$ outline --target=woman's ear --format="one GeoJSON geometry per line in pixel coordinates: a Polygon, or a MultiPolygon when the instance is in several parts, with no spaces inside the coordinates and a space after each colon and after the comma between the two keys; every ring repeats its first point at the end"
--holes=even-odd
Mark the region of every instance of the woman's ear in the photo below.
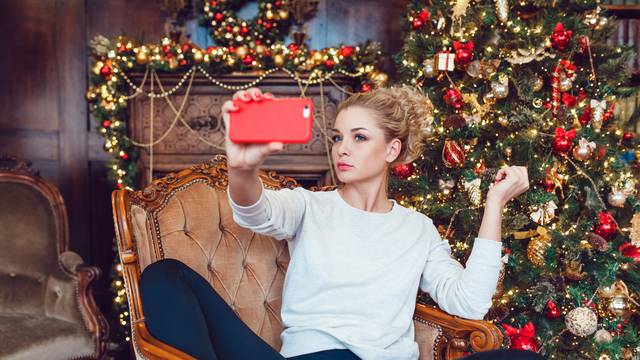
{"type": "Polygon", "coordinates": [[[402,148],[402,144],[400,140],[396,138],[394,138],[387,146],[386,162],[391,163],[396,160],[400,153],[402,148]]]}

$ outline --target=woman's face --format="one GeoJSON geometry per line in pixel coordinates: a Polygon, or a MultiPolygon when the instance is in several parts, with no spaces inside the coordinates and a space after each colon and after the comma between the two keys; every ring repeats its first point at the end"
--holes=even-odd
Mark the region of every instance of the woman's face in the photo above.
{"type": "Polygon", "coordinates": [[[333,142],[331,152],[336,174],[339,180],[344,183],[351,183],[367,181],[382,176],[387,172],[389,163],[396,159],[400,151],[400,140],[394,138],[390,143],[386,142],[383,130],[378,126],[378,122],[371,110],[358,106],[350,106],[339,113],[336,119],[334,128],[328,132],[333,142]],[[343,162],[346,166],[340,166],[343,162]]]}

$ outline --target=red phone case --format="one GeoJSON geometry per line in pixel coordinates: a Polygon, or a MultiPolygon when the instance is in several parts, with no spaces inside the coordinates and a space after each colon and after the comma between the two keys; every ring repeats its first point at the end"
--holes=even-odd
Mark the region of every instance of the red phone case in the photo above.
{"type": "Polygon", "coordinates": [[[306,143],[312,138],[312,125],[314,109],[312,100],[304,98],[276,98],[274,99],[264,99],[260,101],[245,102],[238,100],[234,101],[239,110],[230,113],[229,136],[232,141],[242,143],[248,142],[257,143],[264,143],[276,141],[286,143],[306,143]]]}

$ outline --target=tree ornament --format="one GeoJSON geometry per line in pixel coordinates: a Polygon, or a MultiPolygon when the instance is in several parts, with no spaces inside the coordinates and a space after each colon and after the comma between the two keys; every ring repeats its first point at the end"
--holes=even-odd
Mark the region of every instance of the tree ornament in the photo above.
{"type": "Polygon", "coordinates": [[[454,41],[453,46],[455,50],[455,62],[461,66],[465,66],[469,64],[473,59],[473,54],[474,42],[470,41],[463,43],[459,41],[454,41]]]}
{"type": "Polygon", "coordinates": [[[623,243],[619,248],[619,250],[622,254],[624,256],[632,259],[634,263],[639,264],[640,264],[640,246],[636,245],[632,243],[623,243]]]}
{"type": "Polygon", "coordinates": [[[453,190],[455,187],[455,181],[451,179],[447,180],[438,179],[438,186],[441,194],[446,198],[450,196],[453,192],[453,190]]]}
{"type": "Polygon", "coordinates": [[[604,16],[602,16],[602,10],[598,3],[596,8],[591,11],[588,11],[585,15],[584,24],[595,30],[598,30],[604,26],[608,23],[608,19],[604,16]]]}
{"type": "Polygon", "coordinates": [[[411,176],[414,172],[415,169],[413,163],[406,163],[402,164],[399,164],[393,167],[393,174],[397,177],[405,180],[411,176]]]}
{"type": "Polygon", "coordinates": [[[562,91],[568,91],[570,88],[575,77],[576,66],[570,60],[562,59],[554,69],[552,79],[552,113],[554,118],[557,118],[559,108],[561,100],[561,95],[562,91]]]}
{"type": "Polygon", "coordinates": [[[607,251],[609,248],[609,243],[604,238],[597,234],[590,232],[586,234],[586,240],[591,246],[594,250],[601,252],[607,251]]]}
{"type": "Polygon", "coordinates": [[[537,352],[540,345],[539,344],[535,336],[535,325],[531,322],[529,322],[520,329],[510,326],[506,324],[502,324],[502,326],[509,337],[511,341],[511,349],[524,350],[532,351],[537,352]]]}
{"type": "Polygon", "coordinates": [[[537,223],[541,225],[545,225],[551,222],[555,217],[555,211],[557,208],[557,206],[553,200],[551,200],[546,203],[539,206],[533,208],[534,211],[530,214],[530,218],[537,223]]]}
{"type": "Polygon", "coordinates": [[[141,47],[140,49],[141,50],[137,52],[136,57],[136,62],[140,64],[146,64],[149,62],[148,51],[143,51],[141,47]]]}
{"type": "Polygon", "coordinates": [[[471,204],[477,207],[481,205],[482,201],[482,194],[480,189],[481,183],[481,178],[477,178],[471,181],[467,181],[465,180],[464,184],[464,188],[468,195],[469,200],[471,204]]]}
{"type": "Polygon", "coordinates": [[[594,232],[599,235],[608,240],[615,234],[617,230],[617,226],[615,221],[613,217],[608,213],[601,210],[598,214],[598,219],[594,227],[594,232]]]}
{"type": "Polygon", "coordinates": [[[345,58],[351,57],[354,53],[355,52],[355,48],[352,46],[343,46],[339,52],[342,57],[345,58]]]}
{"type": "Polygon", "coordinates": [[[551,246],[551,239],[546,229],[539,226],[536,231],[538,234],[538,236],[532,238],[529,242],[527,246],[527,257],[531,262],[534,265],[539,267],[545,264],[545,257],[547,249],[551,246]]]}
{"type": "Polygon", "coordinates": [[[592,334],[596,331],[598,322],[597,315],[592,310],[587,307],[582,306],[572,310],[565,316],[565,325],[570,332],[576,336],[585,337],[592,334]]]}
{"type": "Polygon", "coordinates": [[[571,280],[578,281],[583,280],[587,276],[586,272],[582,271],[583,264],[579,260],[575,259],[570,259],[564,262],[564,267],[561,272],[562,276],[566,278],[571,280]]]}
{"type": "Polygon", "coordinates": [[[436,54],[435,63],[435,67],[437,71],[453,71],[455,64],[455,59],[456,55],[447,51],[442,51],[436,54]]]}
{"type": "Polygon", "coordinates": [[[563,180],[562,176],[558,172],[558,164],[556,163],[551,167],[547,167],[545,179],[543,184],[546,191],[555,193],[558,188],[560,189],[560,196],[564,198],[563,185],[563,180]]]}
{"type": "Polygon", "coordinates": [[[360,88],[360,92],[365,93],[371,91],[372,87],[371,84],[367,83],[363,83],[360,88]]]}
{"type": "Polygon", "coordinates": [[[495,0],[495,4],[496,12],[498,18],[502,23],[506,23],[508,21],[509,13],[509,7],[508,0],[495,0]]]}
{"type": "Polygon", "coordinates": [[[436,69],[435,68],[435,63],[434,59],[425,59],[423,63],[423,72],[424,76],[429,78],[434,77],[437,73],[436,69]]]}
{"type": "Polygon", "coordinates": [[[411,19],[411,26],[413,30],[417,30],[421,29],[424,25],[424,22],[419,19],[421,18],[415,17],[411,19]]]}
{"type": "Polygon", "coordinates": [[[379,71],[373,71],[370,76],[372,82],[378,87],[384,87],[387,85],[389,78],[387,74],[383,72],[379,71]]]}
{"type": "Polygon", "coordinates": [[[607,330],[603,329],[600,329],[595,332],[594,337],[595,342],[599,344],[603,344],[610,343],[613,339],[612,335],[607,330]]]}
{"type": "Polygon", "coordinates": [[[573,129],[567,131],[560,127],[555,128],[554,145],[554,151],[561,154],[565,154],[571,149],[572,145],[572,141],[576,135],[573,129]]]}
{"type": "Polygon", "coordinates": [[[590,99],[590,119],[593,125],[596,130],[600,130],[604,121],[604,117],[607,107],[606,100],[602,100],[590,99]]]}
{"type": "Polygon", "coordinates": [[[581,161],[585,161],[591,158],[593,152],[596,148],[596,143],[592,141],[590,142],[584,138],[580,138],[578,145],[573,148],[573,155],[575,159],[581,161]]]}
{"type": "Polygon", "coordinates": [[[281,67],[284,66],[285,62],[285,60],[284,55],[280,54],[275,54],[273,58],[274,59],[274,63],[277,67],[281,67]]]}
{"type": "Polygon", "coordinates": [[[464,103],[461,91],[455,88],[448,88],[444,90],[443,100],[449,105],[450,105],[456,109],[460,109],[463,105],[464,103]]]}
{"type": "Polygon", "coordinates": [[[455,140],[446,139],[443,147],[442,154],[442,160],[446,167],[451,168],[460,167],[464,166],[465,157],[463,149],[460,146],[455,140]]]}
{"type": "Polygon", "coordinates": [[[501,62],[501,59],[494,59],[492,60],[475,60],[470,62],[466,69],[467,74],[472,77],[476,78],[477,77],[487,79],[491,78],[496,72],[501,62]]]}
{"type": "Polygon", "coordinates": [[[105,64],[100,70],[100,74],[104,77],[108,79],[110,79],[112,74],[111,69],[109,65],[105,64]]]}
{"type": "Polygon", "coordinates": [[[562,51],[570,41],[572,37],[572,30],[565,30],[565,29],[562,23],[558,22],[555,27],[549,39],[550,39],[552,46],[557,50],[562,51]]]}
{"type": "Polygon", "coordinates": [[[544,84],[544,81],[542,77],[537,75],[534,77],[534,81],[532,86],[532,90],[535,92],[539,91],[543,88],[544,84]]]}
{"type": "Polygon", "coordinates": [[[545,313],[545,316],[550,319],[554,319],[554,320],[560,317],[561,313],[554,302],[552,300],[548,300],[547,305],[547,309],[545,313]]]}
{"type": "Polygon", "coordinates": [[[503,99],[507,97],[509,93],[508,78],[506,75],[501,75],[498,81],[492,81],[491,84],[492,92],[497,99],[503,99]]]}
{"type": "Polygon", "coordinates": [[[610,314],[615,317],[620,318],[624,320],[628,320],[633,310],[633,302],[629,300],[631,299],[627,285],[621,280],[616,280],[612,285],[600,287],[598,290],[598,294],[602,301],[599,305],[600,309],[610,314]]]}

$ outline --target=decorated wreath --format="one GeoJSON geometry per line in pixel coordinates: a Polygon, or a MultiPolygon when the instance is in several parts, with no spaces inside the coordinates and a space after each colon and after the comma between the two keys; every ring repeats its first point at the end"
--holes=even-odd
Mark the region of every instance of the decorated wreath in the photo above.
{"type": "Polygon", "coordinates": [[[252,20],[246,20],[237,16],[236,12],[246,4],[248,0],[215,0],[211,1],[205,1],[202,9],[204,13],[203,25],[210,28],[210,33],[212,37],[219,45],[226,46],[254,45],[270,45],[285,38],[289,32],[292,22],[287,0],[258,0],[258,13],[252,20]]]}

